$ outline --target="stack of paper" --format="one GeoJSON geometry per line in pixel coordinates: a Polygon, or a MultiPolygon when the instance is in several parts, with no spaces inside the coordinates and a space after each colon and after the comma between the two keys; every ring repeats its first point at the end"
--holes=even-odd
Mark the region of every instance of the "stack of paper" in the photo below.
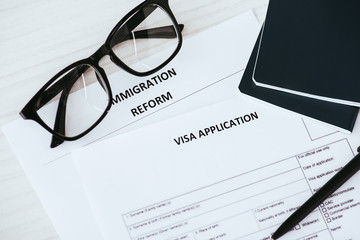
{"type": "Polygon", "coordinates": [[[347,131],[352,131],[357,116],[359,103],[360,98],[357,90],[360,86],[360,73],[359,69],[360,61],[360,32],[356,30],[360,24],[357,11],[360,7],[359,1],[331,1],[325,0],[313,1],[309,0],[299,1],[274,0],[270,1],[266,18],[263,28],[253,52],[239,88],[241,92],[256,98],[314,119],[322,121],[347,131]]]}
{"type": "Polygon", "coordinates": [[[181,50],[175,58],[163,69],[151,76],[143,77],[135,77],[123,71],[120,71],[109,77],[113,95],[113,106],[105,119],[90,133],[77,141],[67,142],[56,148],[51,149],[49,146],[51,138],[50,134],[33,121],[26,121],[20,118],[9,124],[3,128],[5,134],[33,187],[54,225],[62,240],[98,240],[103,239],[97,220],[92,212],[80,179],[75,168],[70,154],[74,150],[102,139],[107,138],[196,109],[232,98],[239,95],[237,86],[247,62],[260,27],[256,18],[252,12],[248,12],[215,26],[192,37],[185,39],[181,50]],[[126,99],[120,99],[120,95],[138,85],[169,71],[172,76],[158,84],[126,99]],[[172,98],[160,105],[134,116],[131,110],[159,96],[171,92],[172,98]],[[30,135],[33,141],[28,141],[30,135]]]}
{"type": "MultiPolygon", "coordinates": [[[[353,135],[325,132],[313,141],[313,131],[306,127],[301,119],[295,116],[244,98],[239,97],[154,124],[81,149],[73,153],[75,162],[101,230],[107,240],[125,239],[138,240],[235,240],[269,239],[278,226],[344,165],[350,159],[354,156],[354,150],[360,143],[359,125],[353,135]]],[[[328,240],[359,239],[357,220],[360,213],[360,174],[357,174],[283,238],[285,239],[307,239],[328,240]]]]}

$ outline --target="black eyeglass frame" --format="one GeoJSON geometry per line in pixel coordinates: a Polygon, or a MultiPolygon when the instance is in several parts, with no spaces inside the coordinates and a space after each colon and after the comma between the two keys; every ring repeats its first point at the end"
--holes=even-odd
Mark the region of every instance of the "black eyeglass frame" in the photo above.
{"type": "MultiPolygon", "coordinates": [[[[108,36],[104,44],[93,54],[89,57],[78,61],[68,66],[59,72],[44,85],[30,100],[21,111],[20,114],[24,119],[33,120],[43,127],[61,142],[53,147],[55,147],[63,142],[64,140],[69,141],[76,140],[86,135],[98,125],[105,117],[109,111],[112,105],[111,101],[112,97],[112,93],[109,81],[103,68],[99,66],[99,62],[104,56],[109,55],[112,62],[129,73],[138,76],[146,76],[155,73],[169,63],[177,54],[181,48],[183,39],[181,33],[183,26],[178,24],[176,19],[169,6],[168,0],[148,0],[141,3],[124,16],[114,27],[108,36]],[[99,81],[104,89],[105,86],[109,100],[104,112],[95,123],[83,132],[75,136],[68,136],[62,135],[48,126],[38,115],[37,110],[41,107],[39,102],[43,96],[44,92],[57,80],[62,76],[76,67],[83,65],[88,65],[92,67],[100,78],[99,81]],[[110,43],[117,31],[129,18],[140,10],[148,5],[156,5],[166,12],[170,18],[172,22],[176,32],[178,40],[178,45],[170,57],[164,62],[157,67],[146,72],[139,72],[132,69],[119,59],[113,51],[110,43]]],[[[60,92],[64,89],[56,90],[60,92]]]]}

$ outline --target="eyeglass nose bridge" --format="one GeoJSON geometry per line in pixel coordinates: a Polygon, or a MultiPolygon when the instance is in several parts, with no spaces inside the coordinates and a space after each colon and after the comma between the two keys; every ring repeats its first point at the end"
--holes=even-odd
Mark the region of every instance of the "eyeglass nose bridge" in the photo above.
{"type": "Polygon", "coordinates": [[[110,54],[110,51],[104,43],[95,53],[90,56],[90,59],[96,62],[98,62],[105,56],[110,54]]]}

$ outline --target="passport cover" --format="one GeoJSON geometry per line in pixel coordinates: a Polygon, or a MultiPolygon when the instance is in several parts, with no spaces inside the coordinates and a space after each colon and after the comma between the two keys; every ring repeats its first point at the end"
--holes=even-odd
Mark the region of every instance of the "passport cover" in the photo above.
{"type": "Polygon", "coordinates": [[[315,98],[357,106],[360,106],[360,0],[270,0],[253,77],[256,84],[262,86],[315,98]]]}
{"type": "Polygon", "coordinates": [[[267,88],[257,86],[252,79],[254,67],[260,39],[261,31],[260,34],[255,45],[239,85],[239,91],[252,97],[291,111],[326,123],[344,130],[350,132],[352,131],[358,114],[358,109],[357,107],[334,103],[292,94],[267,88]]]}

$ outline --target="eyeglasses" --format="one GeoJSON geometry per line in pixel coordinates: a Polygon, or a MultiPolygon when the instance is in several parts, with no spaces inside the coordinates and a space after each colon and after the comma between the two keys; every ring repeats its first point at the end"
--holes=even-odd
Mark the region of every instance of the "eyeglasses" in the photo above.
{"type": "Polygon", "coordinates": [[[111,61],[131,74],[138,76],[147,76],[157,71],[171,61],[180,50],[182,43],[181,31],[185,25],[179,25],[170,9],[168,0],[149,0],[140,4],[131,11],[115,26],[102,46],[90,57],[74,63],[62,70],[46,83],[25,106],[19,114],[25,119],[34,120],[52,134],[51,148],[56,147],[64,142],[78,139],[84,136],[97,126],[105,117],[111,107],[112,92],[105,71],[99,65],[99,60],[109,54],[111,61]]]}

